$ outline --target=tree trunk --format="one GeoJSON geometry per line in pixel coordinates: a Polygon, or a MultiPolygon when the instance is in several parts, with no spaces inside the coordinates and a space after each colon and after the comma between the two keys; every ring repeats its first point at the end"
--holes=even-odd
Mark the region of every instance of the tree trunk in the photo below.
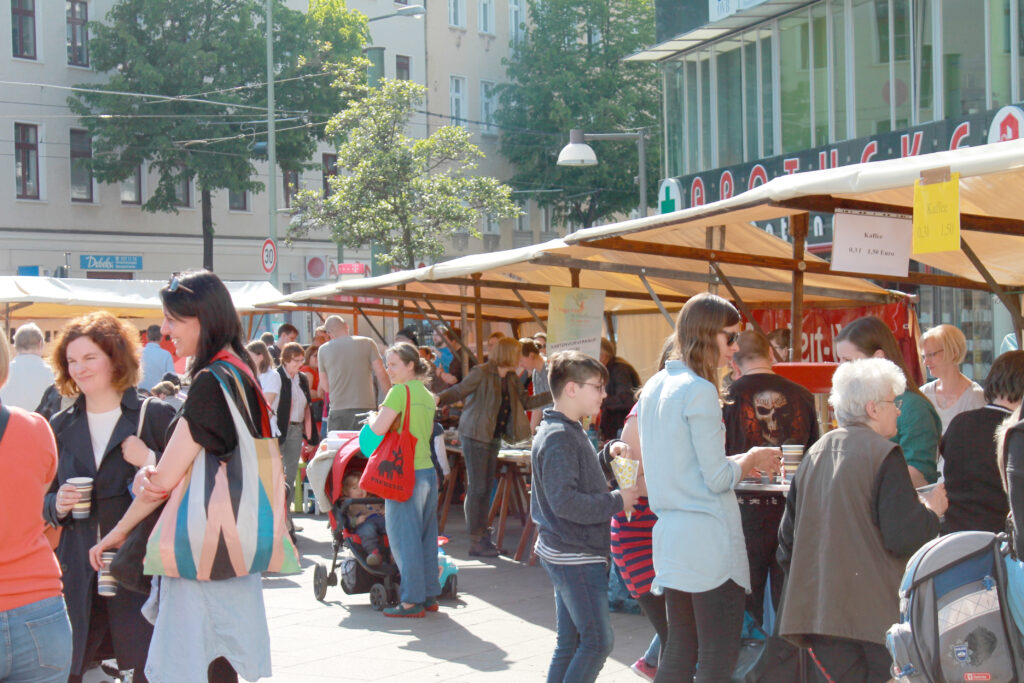
{"type": "Polygon", "coordinates": [[[214,270],[213,259],[213,240],[212,201],[212,194],[210,190],[206,189],[201,189],[201,196],[202,226],[203,242],[203,267],[211,272],[214,270]]]}

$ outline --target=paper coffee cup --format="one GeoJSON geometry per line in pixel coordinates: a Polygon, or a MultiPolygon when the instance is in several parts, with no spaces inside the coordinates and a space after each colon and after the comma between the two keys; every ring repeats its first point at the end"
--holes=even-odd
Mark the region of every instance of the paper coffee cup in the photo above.
{"type": "Polygon", "coordinates": [[[67,479],[67,483],[76,487],[81,496],[78,502],[75,503],[72,510],[72,516],[76,519],[84,519],[89,517],[91,506],[91,497],[93,486],[93,479],[89,477],[75,477],[67,479]]]}
{"type": "Polygon", "coordinates": [[[783,458],[784,481],[792,481],[802,459],[804,452],[804,447],[801,445],[785,445],[781,446],[783,458]]]}
{"type": "Polygon", "coordinates": [[[102,567],[98,573],[98,578],[97,591],[100,596],[109,597],[116,595],[117,589],[117,582],[114,576],[110,574],[110,565],[114,558],[116,553],[115,551],[106,551],[102,553],[102,567]]]}

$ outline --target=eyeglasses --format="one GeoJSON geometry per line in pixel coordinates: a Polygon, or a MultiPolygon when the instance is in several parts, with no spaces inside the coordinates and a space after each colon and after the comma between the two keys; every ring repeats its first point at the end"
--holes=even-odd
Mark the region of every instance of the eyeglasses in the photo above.
{"type": "Polygon", "coordinates": [[[740,333],[737,331],[727,332],[723,330],[719,332],[726,336],[726,340],[727,346],[733,346],[737,341],[740,333]]]}
{"type": "Polygon", "coordinates": [[[181,282],[177,275],[173,275],[169,281],[168,287],[168,291],[172,293],[180,289],[190,294],[194,294],[194,291],[190,288],[183,284],[181,282]]]}
{"type": "Polygon", "coordinates": [[[586,382],[581,382],[579,386],[590,386],[596,389],[600,392],[605,391],[605,384],[590,383],[586,382]]]}
{"type": "Polygon", "coordinates": [[[875,401],[878,403],[890,403],[895,406],[897,410],[901,409],[903,401],[902,399],[896,399],[891,401],[885,400],[875,401]]]}
{"type": "Polygon", "coordinates": [[[943,352],[943,348],[933,352],[922,352],[920,355],[923,360],[927,361],[939,355],[943,352]]]}

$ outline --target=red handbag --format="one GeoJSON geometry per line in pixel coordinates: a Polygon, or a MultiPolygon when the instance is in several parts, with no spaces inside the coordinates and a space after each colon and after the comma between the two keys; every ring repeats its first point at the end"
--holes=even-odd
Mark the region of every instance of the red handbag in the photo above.
{"type": "Polygon", "coordinates": [[[403,424],[400,432],[388,431],[370,458],[360,479],[360,487],[369,494],[387,499],[403,502],[411,498],[415,483],[415,475],[414,462],[417,439],[409,430],[409,416],[411,409],[411,393],[406,385],[407,401],[403,416],[403,424]]]}

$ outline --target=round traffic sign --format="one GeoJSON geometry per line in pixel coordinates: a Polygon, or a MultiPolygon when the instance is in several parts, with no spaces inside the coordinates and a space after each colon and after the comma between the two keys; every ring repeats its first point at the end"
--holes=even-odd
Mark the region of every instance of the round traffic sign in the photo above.
{"type": "Polygon", "coordinates": [[[277,250],[275,242],[269,238],[264,241],[261,250],[261,264],[264,271],[268,274],[272,274],[276,266],[277,256],[277,250]]]}

